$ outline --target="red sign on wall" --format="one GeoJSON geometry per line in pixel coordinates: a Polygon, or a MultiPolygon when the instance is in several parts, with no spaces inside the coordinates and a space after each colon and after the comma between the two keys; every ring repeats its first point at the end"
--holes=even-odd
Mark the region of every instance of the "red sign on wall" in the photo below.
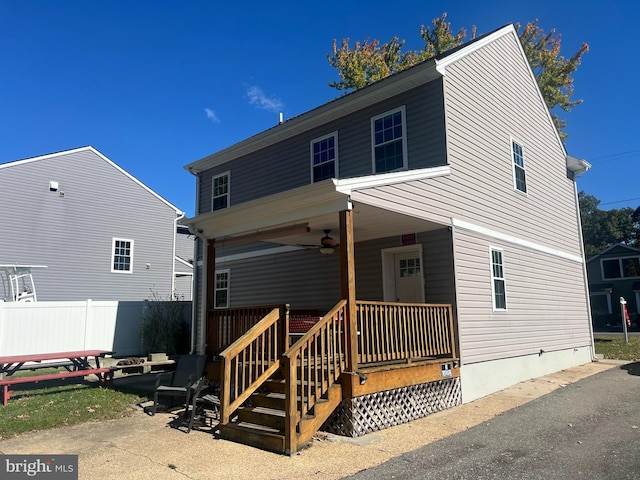
{"type": "Polygon", "coordinates": [[[403,234],[401,238],[401,245],[413,245],[417,243],[416,235],[417,234],[414,233],[410,234],[403,234]]]}

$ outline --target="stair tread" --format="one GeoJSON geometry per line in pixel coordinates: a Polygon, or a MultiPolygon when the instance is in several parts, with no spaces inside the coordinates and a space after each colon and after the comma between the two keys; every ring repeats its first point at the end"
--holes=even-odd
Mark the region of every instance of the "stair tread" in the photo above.
{"type": "Polygon", "coordinates": [[[257,432],[261,434],[270,435],[283,436],[284,432],[276,428],[267,426],[244,421],[239,422],[231,423],[225,425],[225,428],[232,428],[238,430],[257,432]]]}
{"type": "Polygon", "coordinates": [[[286,414],[284,410],[267,407],[261,406],[253,406],[251,407],[240,407],[237,411],[250,411],[267,415],[282,416],[284,417],[286,414]]]}

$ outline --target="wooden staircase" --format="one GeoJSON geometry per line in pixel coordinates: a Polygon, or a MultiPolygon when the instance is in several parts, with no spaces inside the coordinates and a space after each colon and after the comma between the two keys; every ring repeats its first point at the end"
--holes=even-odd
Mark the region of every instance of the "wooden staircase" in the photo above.
{"type": "Polygon", "coordinates": [[[287,320],[280,309],[274,309],[222,352],[220,374],[221,386],[219,435],[223,438],[278,453],[293,454],[317,432],[342,400],[342,388],[339,381],[346,365],[346,301],[342,300],[289,349],[287,344],[282,342],[282,329],[286,330],[287,320]]]}
{"type": "MultiPolygon", "coordinates": [[[[283,372],[280,368],[276,373],[263,384],[259,391],[252,394],[246,404],[236,410],[236,414],[230,422],[220,426],[220,434],[222,438],[278,453],[294,453],[287,451],[286,430],[287,421],[286,394],[287,387],[283,372]]],[[[292,420],[296,425],[296,445],[301,446],[310,441],[313,436],[340,403],[342,399],[342,388],[340,384],[336,383],[329,388],[325,398],[320,398],[309,412],[302,417],[299,409],[292,420]]],[[[298,381],[298,396],[296,404],[300,404],[302,389],[298,381]]]]}

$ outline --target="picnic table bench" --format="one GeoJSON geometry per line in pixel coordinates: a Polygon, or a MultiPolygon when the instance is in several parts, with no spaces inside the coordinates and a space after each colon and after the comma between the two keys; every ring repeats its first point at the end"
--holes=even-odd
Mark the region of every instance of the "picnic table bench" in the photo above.
{"type": "Polygon", "coordinates": [[[100,367],[100,359],[114,352],[102,350],[85,350],[83,351],[60,352],[26,355],[0,356],[0,387],[2,387],[2,402],[5,407],[12,392],[9,387],[13,385],[25,383],[37,383],[42,381],[75,377],[82,377],[93,374],[97,375],[100,381],[105,384],[110,368],[100,367]],[[32,376],[14,377],[13,375],[27,363],[36,363],[59,360],[65,361],[64,367],[66,371],[42,374],[37,374],[32,376]],[[94,358],[94,365],[89,361],[94,358]]]}

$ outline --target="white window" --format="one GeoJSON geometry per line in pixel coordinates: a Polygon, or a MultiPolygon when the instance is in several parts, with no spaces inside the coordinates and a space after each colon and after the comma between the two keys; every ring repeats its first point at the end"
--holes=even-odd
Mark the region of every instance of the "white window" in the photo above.
{"type": "Polygon", "coordinates": [[[631,278],[636,278],[640,277],[640,256],[633,257],[611,258],[601,260],[601,264],[602,276],[604,280],[631,278]]]}
{"type": "Polygon", "coordinates": [[[228,172],[212,177],[212,206],[211,211],[227,208],[229,207],[229,193],[230,173],[228,172]]]}
{"type": "Polygon", "coordinates": [[[524,151],[522,145],[521,145],[512,139],[511,143],[512,149],[513,170],[514,180],[514,185],[515,189],[524,193],[527,193],[526,178],[524,151]]]}
{"type": "Polygon", "coordinates": [[[318,182],[330,178],[337,178],[338,172],[338,156],[337,131],[333,133],[311,141],[311,155],[312,183],[318,182]]]}
{"type": "Polygon", "coordinates": [[[406,116],[405,107],[403,107],[382,114],[371,119],[372,148],[373,156],[373,169],[374,173],[378,173],[394,171],[408,168],[407,152],[406,123],[406,116]]]}
{"type": "Polygon", "coordinates": [[[215,308],[229,308],[230,278],[230,272],[229,268],[224,270],[217,270],[215,274],[215,308]]]}
{"type": "Polygon", "coordinates": [[[125,273],[132,273],[133,267],[133,253],[134,241],[132,240],[113,238],[112,247],[112,272],[125,273]]]}
{"type": "Polygon", "coordinates": [[[492,285],[493,307],[494,310],[506,310],[506,288],[503,264],[503,250],[492,248],[490,249],[491,259],[491,271],[492,285]]]}

